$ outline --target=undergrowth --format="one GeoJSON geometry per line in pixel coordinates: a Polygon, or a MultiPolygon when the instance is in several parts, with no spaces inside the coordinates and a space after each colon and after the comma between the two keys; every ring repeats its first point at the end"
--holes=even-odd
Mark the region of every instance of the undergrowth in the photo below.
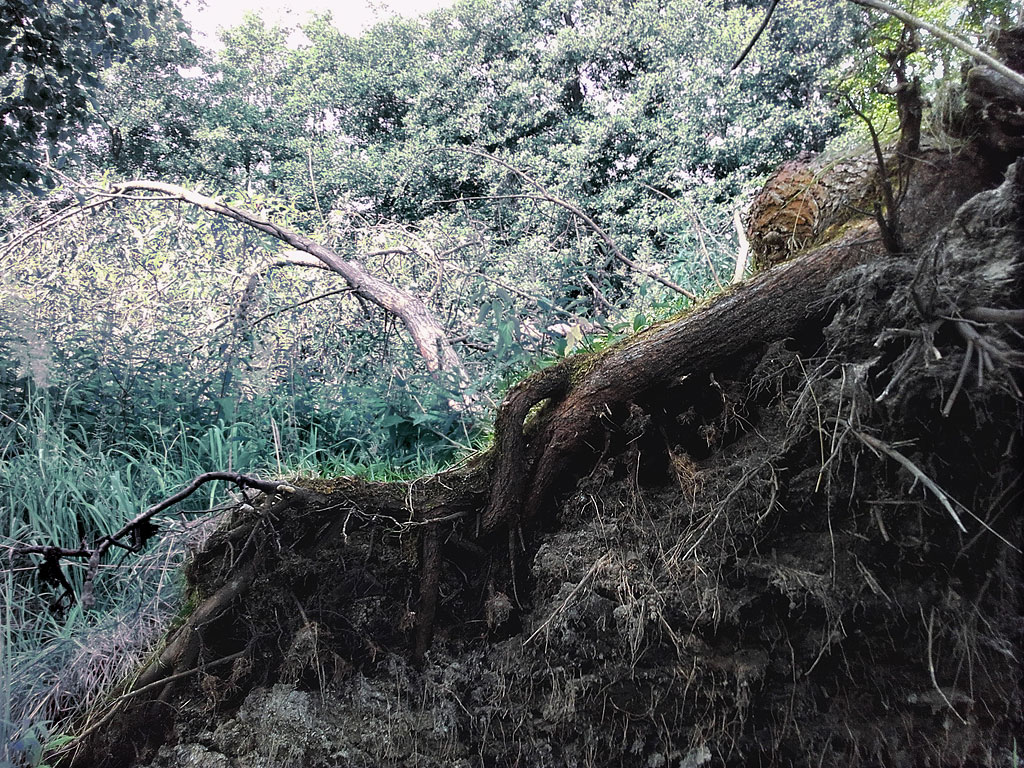
{"type": "MultiPolygon", "coordinates": [[[[73,547],[117,530],[145,507],[171,495],[201,473],[219,468],[266,475],[358,475],[371,480],[393,480],[437,470],[448,453],[419,447],[396,460],[375,458],[359,440],[334,438],[328,430],[287,428],[289,413],[263,412],[255,419],[190,426],[180,419],[168,425],[155,420],[134,425],[134,435],[116,442],[108,435],[90,433],[63,410],[63,401],[26,382],[26,401],[19,413],[0,412],[0,546],[4,551],[0,641],[0,765],[38,766],[45,746],[54,747],[71,727],[68,717],[106,694],[133,669],[176,614],[181,594],[180,564],[216,524],[218,510],[231,506],[224,483],[212,483],[179,508],[172,508],[158,520],[160,533],[141,556],[118,554],[105,563],[95,585],[95,606],[85,610],[63,587],[40,578],[38,558],[14,555],[13,547],[27,544],[73,547]]],[[[80,595],[87,565],[81,561],[63,569],[74,594],[80,595]]]]}

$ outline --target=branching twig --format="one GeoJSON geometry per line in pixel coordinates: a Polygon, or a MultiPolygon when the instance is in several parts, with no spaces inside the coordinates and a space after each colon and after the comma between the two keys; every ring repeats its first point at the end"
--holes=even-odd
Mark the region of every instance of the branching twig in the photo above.
{"type": "MultiPolygon", "coordinates": [[[[120,547],[133,552],[139,551],[151,532],[147,527],[154,516],[190,496],[204,484],[214,481],[223,481],[235,484],[242,488],[251,487],[268,495],[285,493],[292,494],[298,492],[294,487],[273,481],[268,481],[234,472],[217,471],[200,474],[189,485],[166,499],[151,506],[113,534],[102,537],[93,548],[82,546],[76,549],[68,549],[49,546],[23,545],[13,548],[13,554],[42,554],[47,561],[57,561],[67,558],[88,558],[89,566],[80,601],[84,607],[91,607],[94,601],[93,587],[102,557],[113,547],[120,547]],[[136,541],[130,546],[122,540],[131,535],[136,536],[136,541]]],[[[65,589],[70,590],[70,585],[65,584],[65,589]]]]}
{"type": "Polygon", "coordinates": [[[609,234],[581,209],[576,205],[553,194],[531,176],[502,159],[481,149],[447,147],[443,151],[458,152],[486,159],[491,161],[510,171],[538,191],[541,199],[563,208],[579,219],[593,232],[599,237],[613,257],[631,269],[645,275],[668,288],[693,300],[697,299],[696,294],[657,273],[653,270],[643,266],[623,254],[609,234]]]}
{"type": "Polygon", "coordinates": [[[845,97],[849,107],[866,125],[870,134],[877,164],[877,173],[886,209],[884,215],[880,206],[876,202],[874,212],[886,248],[890,254],[897,255],[903,252],[903,246],[898,213],[898,209],[880,141],[874,126],[868,117],[858,108],[847,94],[845,97]]]}

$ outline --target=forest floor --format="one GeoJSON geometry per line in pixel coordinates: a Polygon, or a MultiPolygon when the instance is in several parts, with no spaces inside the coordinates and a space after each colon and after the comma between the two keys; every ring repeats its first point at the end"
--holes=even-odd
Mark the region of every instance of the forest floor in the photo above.
{"type": "Polygon", "coordinates": [[[1024,749],[1021,671],[1024,637],[1021,492],[1020,302],[1024,253],[1024,162],[1010,167],[970,150],[926,153],[917,163],[902,206],[907,254],[887,255],[873,221],[851,224],[836,240],[753,278],[739,289],[608,351],[644,375],[620,388],[615,367],[599,359],[568,370],[561,389],[525,383],[509,397],[535,388],[516,418],[512,492],[520,507],[495,511],[503,426],[493,451],[441,475],[409,483],[371,484],[347,478],[291,480],[294,492],[256,500],[235,513],[188,568],[193,609],[134,687],[137,692],[93,713],[77,765],[223,768],[230,766],[540,766],[967,765],[1008,766],[1024,749]],[[682,360],[669,344],[697,331],[704,343],[724,339],[722,349],[682,360]],[[594,419],[566,431],[582,411],[561,408],[581,389],[594,419]],[[760,300],[760,315],[729,314],[760,300]],[[802,310],[778,317],[791,300],[802,310]]]}

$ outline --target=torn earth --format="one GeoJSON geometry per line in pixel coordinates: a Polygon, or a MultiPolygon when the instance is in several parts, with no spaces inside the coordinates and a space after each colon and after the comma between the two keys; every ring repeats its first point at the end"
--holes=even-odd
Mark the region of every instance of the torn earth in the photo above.
{"type": "Polygon", "coordinates": [[[974,156],[931,153],[918,161],[902,213],[910,257],[885,255],[873,222],[854,223],[832,242],[766,272],[697,312],[646,332],[598,358],[526,381],[492,452],[444,474],[406,484],[374,484],[351,479],[291,480],[295,493],[271,494],[236,512],[188,567],[192,610],[134,682],[86,721],[74,764],[113,766],[668,766],[801,764],[852,765],[1007,765],[1023,730],[1020,679],[1022,649],[1020,307],[1024,250],[1024,162],[1001,175],[974,156]],[[688,358],[672,344],[691,332],[704,340],[688,358]],[[492,480],[504,471],[513,493],[499,502],[492,480]],[[504,427],[516,462],[501,453],[504,427]],[[749,314],[763,295],[764,315],[749,314]]]}

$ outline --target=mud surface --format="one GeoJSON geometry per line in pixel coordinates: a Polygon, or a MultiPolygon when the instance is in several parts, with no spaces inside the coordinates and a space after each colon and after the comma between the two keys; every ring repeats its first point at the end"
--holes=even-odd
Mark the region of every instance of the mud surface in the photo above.
{"type": "MultiPolygon", "coordinates": [[[[254,574],[246,593],[203,626],[197,670],[122,717],[95,746],[106,765],[214,768],[272,766],[636,766],[681,768],[764,765],[1009,766],[1015,737],[1022,751],[1022,517],[1019,317],[979,311],[1020,308],[1024,238],[1024,162],[999,187],[971,198],[942,233],[919,233],[911,257],[883,257],[840,276],[816,316],[827,318],[705,377],[654,391],[608,421],[605,441],[552,502],[510,535],[477,538],[472,515],[438,527],[441,564],[433,641],[421,665],[412,662],[422,568],[422,528],[362,514],[351,496],[324,481],[324,503],[268,506],[239,513],[191,568],[197,596],[211,595],[245,564],[254,574]]],[[[907,205],[954,210],[985,179],[960,175],[955,184],[926,183],[907,205]]]]}

